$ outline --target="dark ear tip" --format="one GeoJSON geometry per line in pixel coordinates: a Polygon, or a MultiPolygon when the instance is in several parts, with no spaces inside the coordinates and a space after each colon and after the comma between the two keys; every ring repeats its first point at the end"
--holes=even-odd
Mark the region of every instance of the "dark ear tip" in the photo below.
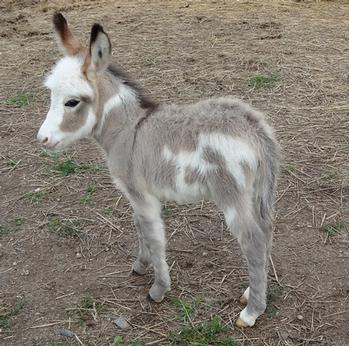
{"type": "Polygon", "coordinates": [[[53,16],[53,20],[54,26],[55,26],[57,30],[61,30],[63,28],[67,25],[67,22],[65,18],[61,13],[57,12],[55,12],[53,16]]]}
{"type": "Polygon", "coordinates": [[[90,42],[91,44],[96,41],[97,37],[99,33],[100,32],[105,33],[103,28],[100,24],[96,23],[94,23],[91,30],[91,35],[90,42]]]}

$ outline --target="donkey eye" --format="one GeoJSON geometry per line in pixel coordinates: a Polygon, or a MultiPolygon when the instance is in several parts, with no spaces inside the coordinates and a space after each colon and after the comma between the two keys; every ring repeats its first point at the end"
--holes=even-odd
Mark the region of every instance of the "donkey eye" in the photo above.
{"type": "Polygon", "coordinates": [[[66,107],[73,107],[77,106],[80,102],[79,100],[71,99],[72,100],[68,100],[65,104],[66,107]]]}

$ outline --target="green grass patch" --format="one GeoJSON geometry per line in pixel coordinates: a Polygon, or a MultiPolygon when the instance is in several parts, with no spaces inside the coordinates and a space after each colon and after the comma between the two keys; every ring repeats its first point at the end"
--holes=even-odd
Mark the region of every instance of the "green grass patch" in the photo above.
{"type": "Polygon", "coordinates": [[[335,236],[340,233],[344,229],[344,225],[342,223],[338,222],[339,223],[333,223],[325,224],[319,229],[323,232],[328,236],[331,237],[335,236]]]}
{"type": "Polygon", "coordinates": [[[137,338],[131,341],[131,342],[126,345],[128,346],[141,346],[141,340],[140,342],[139,338],[137,338]]]}
{"type": "Polygon", "coordinates": [[[16,160],[10,159],[7,161],[7,165],[10,167],[14,168],[18,166],[21,161],[22,160],[16,160]]]}
{"type": "Polygon", "coordinates": [[[96,191],[96,187],[92,185],[89,184],[86,189],[84,194],[80,199],[80,203],[82,204],[86,204],[91,202],[92,198],[96,191]]]}
{"type": "Polygon", "coordinates": [[[105,172],[106,170],[105,166],[100,164],[92,163],[87,163],[85,164],[81,164],[80,167],[80,172],[85,172],[89,173],[94,174],[102,172],[105,172]]]}
{"type": "Polygon", "coordinates": [[[329,182],[334,180],[338,180],[338,173],[336,171],[332,170],[333,171],[329,171],[323,174],[320,179],[325,182],[329,182]]]}
{"type": "Polygon", "coordinates": [[[0,225],[0,236],[10,234],[12,231],[12,229],[6,225],[0,225]]]}
{"type": "Polygon", "coordinates": [[[19,227],[20,226],[24,223],[24,219],[19,217],[14,219],[14,224],[19,227]]]}
{"type": "Polygon", "coordinates": [[[169,335],[168,340],[171,345],[186,346],[232,346],[236,345],[234,338],[224,335],[227,331],[227,328],[223,325],[219,317],[214,317],[212,320],[204,322],[200,324],[193,327],[185,327],[181,329],[176,332],[173,332],[169,335]]]}
{"type": "Polygon", "coordinates": [[[128,343],[126,343],[123,336],[115,336],[111,345],[112,346],[126,345],[129,346],[141,346],[141,342],[140,342],[139,338],[137,338],[133,340],[128,343]]]}
{"type": "Polygon", "coordinates": [[[68,315],[73,318],[77,319],[81,322],[84,322],[89,319],[92,313],[96,313],[97,315],[101,315],[106,310],[106,306],[103,304],[97,301],[92,297],[90,296],[85,296],[81,301],[76,307],[68,309],[68,315]]]}
{"type": "Polygon", "coordinates": [[[196,311],[196,307],[200,304],[200,300],[199,298],[195,298],[189,301],[186,301],[173,296],[171,297],[170,298],[170,304],[171,304],[179,309],[178,319],[183,322],[188,322],[195,313],[196,311]]]}
{"type": "Polygon", "coordinates": [[[41,150],[39,156],[42,157],[52,159],[55,161],[58,161],[61,155],[61,153],[59,152],[51,151],[44,148],[41,148],[41,150]]]}
{"type": "Polygon", "coordinates": [[[70,159],[54,163],[53,170],[54,172],[58,173],[63,176],[66,176],[77,173],[79,169],[79,165],[72,160],[70,159]]]}
{"type": "Polygon", "coordinates": [[[275,317],[279,314],[279,310],[277,306],[275,304],[283,295],[284,291],[284,287],[273,281],[272,281],[268,283],[267,297],[267,301],[266,314],[270,317],[275,317]]]}
{"type": "Polygon", "coordinates": [[[64,342],[62,341],[56,340],[58,341],[52,341],[51,346],[65,346],[64,342]]]}
{"type": "Polygon", "coordinates": [[[122,336],[115,336],[113,340],[112,346],[116,346],[123,345],[124,343],[124,337],[122,336]]]}
{"type": "Polygon", "coordinates": [[[0,236],[5,235],[18,231],[20,227],[24,223],[24,219],[19,217],[17,218],[15,218],[15,219],[5,223],[6,224],[0,224],[0,236]]]}
{"type": "Polygon", "coordinates": [[[172,211],[171,207],[166,205],[163,207],[163,216],[165,217],[169,217],[171,215],[172,211]]]}
{"type": "Polygon", "coordinates": [[[284,166],[284,170],[289,173],[289,172],[294,173],[296,170],[296,166],[292,164],[287,164],[285,165],[284,166]]]}
{"type": "Polygon", "coordinates": [[[30,94],[22,94],[18,93],[18,94],[7,99],[2,103],[4,103],[8,105],[15,106],[25,106],[30,104],[33,100],[33,96],[30,94]]]}
{"type": "Polygon", "coordinates": [[[25,300],[17,300],[13,306],[1,306],[0,309],[0,328],[2,332],[8,335],[11,334],[12,320],[14,316],[18,315],[23,308],[25,304],[25,300]]]}
{"type": "Polygon", "coordinates": [[[273,87],[275,83],[278,79],[277,75],[273,74],[268,75],[264,74],[258,74],[248,80],[248,85],[255,88],[260,88],[273,87]]]}
{"type": "Polygon", "coordinates": [[[114,211],[112,207],[106,207],[105,209],[104,207],[103,214],[107,216],[112,216],[113,212],[114,211]]]}
{"type": "Polygon", "coordinates": [[[89,164],[91,163],[83,164],[79,164],[74,161],[71,159],[65,159],[61,160],[57,159],[53,159],[55,160],[55,162],[52,168],[52,171],[59,174],[63,176],[68,176],[73,174],[86,173],[94,173],[92,174],[98,173],[104,170],[104,166],[97,164],[89,164]]]}
{"type": "Polygon", "coordinates": [[[48,227],[49,231],[58,235],[59,236],[68,238],[71,237],[78,237],[81,233],[80,228],[79,230],[80,224],[81,223],[77,220],[71,220],[63,219],[59,217],[55,216],[51,216],[48,220],[48,227]]]}
{"type": "Polygon", "coordinates": [[[50,173],[57,174],[63,176],[67,176],[75,174],[85,173],[96,174],[102,172],[106,172],[106,168],[103,164],[93,163],[94,162],[81,163],[81,164],[75,161],[71,158],[64,152],[57,152],[44,149],[41,149],[39,156],[46,159],[49,159],[50,163],[50,173]]]}
{"type": "Polygon", "coordinates": [[[27,193],[25,196],[30,202],[30,203],[35,204],[39,204],[47,197],[48,193],[47,191],[37,190],[36,191],[32,191],[27,193]]]}

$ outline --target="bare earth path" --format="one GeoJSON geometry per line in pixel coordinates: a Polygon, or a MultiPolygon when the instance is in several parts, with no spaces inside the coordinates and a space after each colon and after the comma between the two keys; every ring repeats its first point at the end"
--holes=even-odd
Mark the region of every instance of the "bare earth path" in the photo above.
{"type": "Polygon", "coordinates": [[[344,1],[106,1],[59,1],[5,0],[1,2],[0,65],[0,345],[180,345],[232,345],[232,337],[238,345],[349,345],[349,208],[348,204],[349,156],[349,3],[344,1]],[[129,204],[112,185],[99,151],[94,143],[85,141],[60,156],[50,155],[39,148],[34,137],[47,110],[50,95],[40,86],[45,74],[58,55],[51,33],[51,15],[58,10],[67,15],[77,34],[86,40],[91,26],[95,21],[102,22],[112,39],[114,60],[123,67],[161,102],[187,102],[214,95],[234,94],[247,100],[265,112],[274,125],[283,150],[284,158],[277,197],[273,259],[275,270],[271,270],[268,311],[251,330],[239,330],[234,324],[241,307],[238,299],[247,283],[247,271],[236,241],[226,232],[222,217],[210,203],[186,206],[166,205],[164,209],[169,240],[168,258],[173,284],[171,295],[162,303],[154,306],[145,300],[153,273],[141,277],[130,276],[130,269],[137,246],[129,204]],[[120,316],[128,320],[130,328],[119,330],[111,321],[120,316]],[[78,337],[59,336],[63,328],[73,331],[78,337]],[[213,331],[212,320],[219,326],[213,331]]]}

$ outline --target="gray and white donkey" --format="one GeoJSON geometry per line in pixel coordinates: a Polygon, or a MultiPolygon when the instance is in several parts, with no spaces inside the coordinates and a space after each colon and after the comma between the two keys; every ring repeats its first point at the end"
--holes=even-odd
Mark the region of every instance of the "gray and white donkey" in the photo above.
{"type": "Polygon", "coordinates": [[[170,278],[165,256],[166,245],[164,224],[161,215],[161,201],[168,200],[185,203],[208,199],[212,200],[223,213],[229,229],[238,240],[248,264],[249,286],[240,300],[247,305],[241,312],[236,324],[241,327],[253,326],[257,318],[266,309],[267,264],[271,249],[272,235],[272,208],[279,163],[279,149],[270,126],[266,122],[263,115],[241,101],[230,97],[213,98],[186,105],[157,105],[143,95],[140,89],[128,79],[126,75],[110,64],[111,44],[108,36],[99,24],[93,24],[88,48],[83,48],[70,31],[64,17],[58,13],[52,18],[60,46],[66,55],[57,62],[44,84],[51,90],[51,104],[47,116],[38,133],[38,140],[49,149],[61,149],[84,137],[93,137],[105,151],[110,172],[115,184],[128,198],[134,210],[134,221],[139,237],[139,254],[133,265],[133,271],[143,275],[151,263],[155,273],[155,280],[149,292],[150,297],[157,302],[163,301],[166,292],[170,290],[170,278]]]}

